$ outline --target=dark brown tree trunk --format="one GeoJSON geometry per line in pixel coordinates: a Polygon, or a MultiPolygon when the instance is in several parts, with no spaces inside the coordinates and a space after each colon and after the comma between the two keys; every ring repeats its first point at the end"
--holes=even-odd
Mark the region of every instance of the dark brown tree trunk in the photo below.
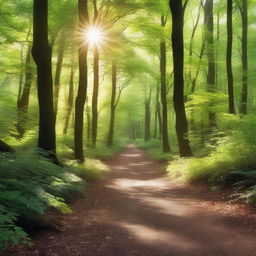
{"type": "Polygon", "coordinates": [[[232,18],[233,6],[233,1],[231,0],[227,0],[227,45],[226,64],[227,71],[228,85],[229,105],[229,113],[231,114],[235,114],[234,94],[233,80],[232,61],[232,57],[233,37],[233,22],[232,18]]]}
{"type": "Polygon", "coordinates": [[[57,61],[56,68],[54,84],[55,91],[54,96],[55,101],[54,101],[55,119],[57,118],[58,106],[59,99],[60,83],[61,74],[63,61],[64,57],[65,45],[66,36],[64,32],[63,31],[60,40],[60,45],[59,45],[57,61]]]}
{"type": "Polygon", "coordinates": [[[117,78],[117,69],[115,61],[113,61],[112,64],[112,87],[111,104],[111,112],[110,121],[108,137],[108,141],[107,145],[110,147],[113,145],[114,131],[115,118],[116,100],[116,96],[117,78]]]}
{"type": "Polygon", "coordinates": [[[189,144],[188,135],[188,126],[186,116],[184,101],[184,76],[183,72],[184,68],[184,51],[183,28],[183,11],[182,0],[170,0],[170,7],[172,14],[172,41],[173,55],[174,77],[174,93],[173,97],[174,103],[174,107],[176,115],[176,130],[178,141],[180,153],[180,157],[188,157],[192,156],[192,152],[189,144]]]}
{"type": "Polygon", "coordinates": [[[98,120],[98,102],[99,84],[99,52],[97,48],[98,47],[95,47],[94,52],[94,62],[93,66],[94,80],[93,88],[92,107],[92,144],[93,148],[96,147],[97,139],[98,120]]]}
{"type": "Polygon", "coordinates": [[[240,110],[240,114],[245,115],[247,114],[247,108],[248,88],[248,11],[247,0],[243,0],[242,3],[242,7],[241,5],[240,10],[242,18],[242,59],[243,75],[242,79],[243,83],[242,88],[241,103],[240,110]]]}
{"type": "MultiPolygon", "coordinates": [[[[88,79],[87,76],[88,73],[87,60],[88,45],[86,45],[83,38],[79,38],[79,53],[78,51],[79,58],[79,78],[78,91],[75,104],[75,114],[74,137],[74,157],[81,162],[85,161],[84,160],[83,140],[84,120],[84,108],[87,92],[88,79]]],[[[88,13],[87,0],[78,0],[79,23],[79,27],[82,32],[86,27],[89,22],[89,17],[88,13]]]]}
{"type": "MultiPolygon", "coordinates": [[[[206,0],[204,8],[205,12],[205,33],[207,49],[208,66],[207,81],[207,91],[210,93],[215,93],[216,91],[216,66],[215,62],[214,45],[214,36],[213,32],[214,28],[213,17],[213,0],[206,0]]],[[[217,127],[216,114],[211,108],[213,107],[213,103],[209,103],[209,112],[208,116],[209,120],[209,125],[210,133],[217,127]]]]}
{"type": "Polygon", "coordinates": [[[17,121],[16,127],[18,134],[17,138],[22,138],[24,135],[26,130],[26,126],[28,119],[28,110],[30,94],[31,84],[32,86],[33,74],[31,64],[31,47],[29,47],[27,53],[25,67],[25,81],[24,86],[19,99],[18,100],[17,108],[18,118],[18,123],[17,121]]]}
{"type": "MultiPolygon", "coordinates": [[[[161,93],[162,113],[162,136],[163,148],[163,152],[170,152],[171,150],[169,143],[168,126],[168,111],[167,100],[166,81],[166,43],[164,39],[163,38],[160,44],[160,62],[161,82],[161,93]]],[[[165,28],[165,18],[162,14],[161,19],[161,26],[165,28]]]]}
{"type": "Polygon", "coordinates": [[[53,103],[53,90],[52,67],[51,59],[52,57],[52,50],[49,44],[48,39],[48,0],[34,0],[33,27],[33,43],[32,54],[35,61],[37,65],[38,85],[39,114],[39,130],[38,147],[43,150],[48,152],[48,156],[53,159],[57,161],[56,156],[56,144],[55,123],[55,119],[53,103]]]}
{"type": "Polygon", "coordinates": [[[151,118],[150,107],[151,103],[151,99],[150,97],[146,99],[145,100],[145,121],[144,130],[145,128],[144,133],[144,141],[146,142],[150,140],[151,138],[151,118]]]}
{"type": "Polygon", "coordinates": [[[63,132],[64,135],[68,134],[67,133],[69,124],[72,111],[73,107],[74,99],[74,75],[75,73],[74,68],[71,68],[70,79],[69,84],[68,101],[68,105],[67,112],[66,116],[65,121],[63,132]]]}
{"type": "Polygon", "coordinates": [[[90,144],[91,134],[91,120],[90,111],[89,102],[88,102],[89,100],[87,96],[86,105],[86,110],[87,126],[87,144],[90,144]]]}

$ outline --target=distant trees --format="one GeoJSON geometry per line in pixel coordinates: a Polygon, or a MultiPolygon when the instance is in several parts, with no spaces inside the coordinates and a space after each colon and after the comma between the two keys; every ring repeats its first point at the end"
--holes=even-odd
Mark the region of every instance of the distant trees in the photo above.
{"type": "Polygon", "coordinates": [[[52,67],[52,50],[49,44],[48,39],[48,0],[34,0],[33,21],[33,41],[32,54],[37,66],[37,77],[39,109],[39,124],[38,147],[47,152],[49,157],[56,161],[56,142],[55,123],[55,119],[53,103],[53,90],[52,67]]]}
{"type": "Polygon", "coordinates": [[[183,27],[183,22],[184,24],[183,18],[184,8],[183,10],[182,0],[170,0],[170,7],[172,15],[172,42],[173,56],[174,78],[174,91],[173,95],[174,107],[176,115],[176,132],[179,146],[180,156],[183,157],[188,157],[192,156],[192,152],[189,144],[188,135],[188,126],[186,116],[184,101],[184,50],[183,27]]]}
{"type": "Polygon", "coordinates": [[[242,88],[241,101],[240,112],[242,115],[246,115],[247,113],[248,90],[248,1],[246,0],[242,0],[242,4],[238,3],[239,8],[242,20],[242,69],[243,67],[242,76],[242,88]]]}
{"type": "MultiPolygon", "coordinates": [[[[162,38],[160,44],[160,71],[161,87],[160,89],[161,93],[162,113],[162,134],[163,152],[170,152],[171,149],[169,144],[168,125],[168,116],[167,99],[166,78],[166,43],[164,38],[162,38]]],[[[161,26],[164,28],[166,24],[168,18],[163,15],[161,15],[161,26]]]]}
{"type": "Polygon", "coordinates": [[[234,94],[234,83],[233,79],[232,62],[232,57],[233,37],[233,19],[232,21],[233,13],[233,1],[231,0],[227,0],[227,45],[226,62],[227,74],[228,82],[228,86],[229,106],[229,113],[231,114],[235,114],[234,94]]]}

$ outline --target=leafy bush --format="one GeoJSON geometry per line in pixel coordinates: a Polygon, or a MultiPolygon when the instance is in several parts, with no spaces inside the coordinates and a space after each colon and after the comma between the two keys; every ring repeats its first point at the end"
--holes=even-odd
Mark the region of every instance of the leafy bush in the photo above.
{"type": "Polygon", "coordinates": [[[14,244],[27,241],[27,236],[21,227],[17,226],[17,223],[27,223],[39,221],[47,209],[51,208],[55,208],[64,213],[71,213],[70,207],[65,203],[65,199],[74,192],[83,190],[85,183],[69,169],[62,168],[55,165],[43,158],[30,152],[24,152],[21,154],[0,154],[0,174],[1,178],[0,183],[0,206],[0,251],[10,244],[14,244]]]}
{"type": "Polygon", "coordinates": [[[161,141],[156,139],[152,139],[147,142],[146,142],[142,139],[137,139],[136,141],[136,145],[140,148],[146,150],[150,158],[151,157],[153,159],[163,161],[167,161],[171,159],[172,159],[173,155],[172,153],[163,153],[162,150],[162,143],[161,141]]]}
{"type": "Polygon", "coordinates": [[[77,161],[71,161],[67,162],[67,166],[68,165],[70,169],[72,169],[74,173],[75,173],[80,177],[88,181],[92,181],[101,178],[103,173],[104,174],[107,170],[108,172],[108,167],[101,162],[100,160],[90,159],[86,159],[85,163],[81,164],[76,162],[77,161]]]}
{"type": "Polygon", "coordinates": [[[206,182],[210,184],[219,184],[235,186],[240,191],[239,197],[246,199],[247,202],[256,200],[256,172],[254,171],[256,166],[256,161],[255,157],[256,153],[256,141],[255,128],[256,118],[253,116],[249,116],[242,119],[234,118],[228,119],[226,124],[222,120],[222,128],[226,129],[227,137],[218,138],[218,142],[214,149],[209,156],[203,157],[195,157],[184,159],[178,159],[172,162],[170,162],[167,168],[167,172],[170,178],[174,178],[186,182],[206,182]],[[227,129],[225,125],[233,128],[233,130],[227,129]]]}

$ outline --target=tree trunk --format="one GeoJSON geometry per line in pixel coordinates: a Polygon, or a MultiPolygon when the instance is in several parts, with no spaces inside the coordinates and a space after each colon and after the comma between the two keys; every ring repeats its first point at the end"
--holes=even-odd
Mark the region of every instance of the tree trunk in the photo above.
{"type": "Polygon", "coordinates": [[[55,119],[53,103],[53,90],[52,67],[51,59],[52,57],[52,50],[49,44],[48,39],[48,0],[34,0],[33,30],[33,43],[32,54],[37,66],[38,84],[39,115],[39,130],[38,147],[43,150],[48,152],[48,157],[57,162],[56,155],[56,144],[55,123],[55,119]]]}
{"type": "Polygon", "coordinates": [[[172,14],[172,41],[173,55],[174,77],[174,93],[173,97],[174,103],[174,107],[176,115],[176,130],[178,141],[180,153],[180,157],[188,157],[192,156],[192,152],[189,144],[188,135],[188,126],[186,116],[184,101],[184,76],[183,72],[184,68],[184,51],[183,28],[183,11],[182,0],[170,0],[170,7],[172,14]]]}
{"type": "MultiPolygon", "coordinates": [[[[81,162],[85,161],[84,160],[83,139],[84,117],[84,108],[87,92],[88,79],[87,76],[88,73],[87,60],[88,45],[86,45],[83,38],[79,38],[79,53],[78,51],[79,59],[79,78],[78,91],[75,104],[75,115],[74,138],[74,157],[81,162]]],[[[84,31],[89,21],[88,9],[87,4],[87,0],[78,0],[79,24],[80,30],[84,31]]]]}
{"type": "Polygon", "coordinates": [[[26,126],[28,119],[28,110],[30,93],[31,85],[32,85],[33,75],[31,64],[31,46],[29,46],[27,53],[25,67],[25,81],[24,86],[19,99],[18,100],[17,109],[18,117],[18,121],[16,125],[16,127],[18,134],[17,138],[23,138],[24,135],[26,130],[26,126]]]}
{"type": "Polygon", "coordinates": [[[95,47],[94,52],[94,62],[93,66],[94,76],[93,93],[92,102],[92,145],[94,149],[96,147],[97,139],[98,118],[98,102],[99,84],[99,52],[97,48],[98,47],[95,47]]]}
{"type": "Polygon", "coordinates": [[[59,96],[60,86],[60,82],[62,67],[64,57],[65,45],[66,36],[64,32],[62,32],[63,34],[61,35],[59,48],[58,50],[58,54],[56,68],[54,84],[55,90],[54,99],[55,99],[54,103],[55,115],[55,119],[57,118],[58,106],[59,96]]]}
{"type": "Polygon", "coordinates": [[[234,95],[233,79],[232,62],[232,57],[233,37],[233,23],[232,19],[233,5],[233,1],[231,0],[227,0],[227,45],[226,64],[227,71],[228,85],[229,105],[229,113],[231,114],[235,114],[234,95]]]}
{"type": "Polygon", "coordinates": [[[91,122],[90,111],[89,102],[88,102],[89,100],[87,96],[86,105],[86,110],[87,126],[87,144],[90,144],[91,134],[91,122]]]}
{"type": "Polygon", "coordinates": [[[243,75],[242,79],[243,83],[242,88],[241,103],[240,110],[240,114],[245,115],[247,114],[248,86],[248,11],[247,0],[243,0],[241,10],[240,10],[242,18],[242,59],[243,75]]]}
{"type": "MultiPolygon", "coordinates": [[[[213,32],[214,28],[213,19],[213,0],[206,0],[205,3],[204,10],[205,8],[205,31],[207,50],[208,65],[207,82],[207,91],[210,93],[215,93],[216,91],[216,68],[214,50],[214,37],[213,32]]],[[[211,102],[209,105],[209,112],[208,116],[209,120],[209,125],[210,133],[211,133],[213,129],[217,127],[216,114],[210,109],[214,106],[211,102]]]]}
{"type": "Polygon", "coordinates": [[[64,127],[63,132],[64,135],[68,134],[67,133],[69,124],[72,111],[73,107],[74,99],[74,75],[75,73],[74,68],[71,68],[70,79],[69,84],[68,101],[67,115],[66,115],[64,127]]]}
{"type": "Polygon", "coordinates": [[[116,95],[117,77],[117,69],[115,61],[113,61],[112,64],[112,88],[111,105],[111,112],[110,121],[108,137],[108,142],[107,144],[110,148],[113,144],[114,130],[115,117],[116,101],[116,95]]]}
{"type": "MultiPolygon", "coordinates": [[[[163,38],[160,44],[160,62],[161,82],[161,93],[162,113],[162,136],[163,148],[163,152],[170,152],[171,150],[169,143],[168,126],[168,112],[167,101],[166,82],[166,43],[164,39],[163,38]]],[[[165,28],[165,19],[163,15],[161,17],[161,26],[165,28]]]]}
{"type": "Polygon", "coordinates": [[[145,125],[144,130],[145,128],[144,135],[144,141],[146,142],[150,140],[151,136],[151,116],[150,109],[151,99],[149,98],[147,99],[145,99],[145,125]]]}

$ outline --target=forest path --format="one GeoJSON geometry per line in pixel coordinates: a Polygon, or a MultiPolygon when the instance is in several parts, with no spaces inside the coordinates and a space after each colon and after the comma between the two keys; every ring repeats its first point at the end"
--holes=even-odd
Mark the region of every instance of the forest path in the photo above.
{"type": "Polygon", "coordinates": [[[50,231],[37,233],[33,238],[35,245],[27,255],[54,256],[173,256],[187,255],[202,256],[256,256],[256,248],[255,223],[248,224],[246,216],[238,218],[214,211],[209,206],[206,199],[200,198],[199,193],[194,192],[184,186],[172,184],[159,170],[164,166],[149,159],[144,151],[138,149],[131,144],[121,153],[108,162],[111,171],[107,174],[105,179],[94,183],[88,190],[87,196],[79,199],[73,205],[74,214],[63,218],[65,232],[59,232],[50,231]]]}

